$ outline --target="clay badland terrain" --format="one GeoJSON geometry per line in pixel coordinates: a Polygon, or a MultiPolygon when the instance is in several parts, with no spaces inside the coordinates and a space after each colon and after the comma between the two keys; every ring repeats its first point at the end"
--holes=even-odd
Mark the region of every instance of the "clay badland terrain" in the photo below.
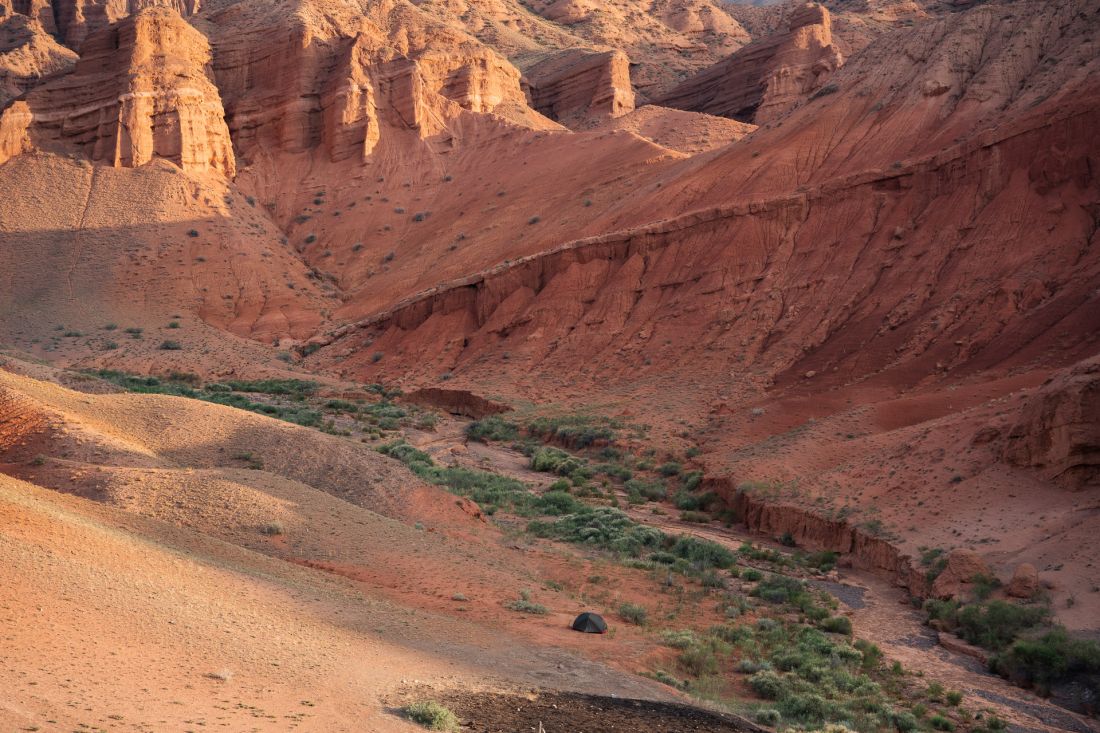
{"type": "Polygon", "coordinates": [[[459,730],[957,730],[1096,731],[1100,668],[1100,0],[786,0],[554,0],[0,0],[0,730],[419,730],[416,702],[449,708],[459,730]],[[597,637],[568,629],[580,610],[603,613],[611,632],[597,637]]]}

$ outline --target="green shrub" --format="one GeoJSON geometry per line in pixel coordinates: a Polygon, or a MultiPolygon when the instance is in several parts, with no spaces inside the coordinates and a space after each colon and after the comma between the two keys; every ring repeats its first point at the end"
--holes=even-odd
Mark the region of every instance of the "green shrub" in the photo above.
{"type": "Polygon", "coordinates": [[[673,461],[665,463],[658,467],[657,471],[663,476],[668,477],[674,476],[680,474],[682,470],[682,467],[680,463],[673,461]]]}
{"type": "Polygon", "coordinates": [[[1065,628],[1057,627],[1037,637],[1019,639],[991,660],[991,669],[1017,684],[1036,686],[1040,692],[1047,693],[1054,684],[1077,680],[1092,691],[1094,695],[1100,696],[1100,645],[1095,641],[1070,637],[1065,628]]]}
{"type": "Polygon", "coordinates": [[[701,574],[699,579],[702,586],[709,588],[724,588],[726,584],[724,579],[718,572],[713,569],[709,569],[701,574]]]}
{"type": "MultiPolygon", "coordinates": [[[[600,463],[594,467],[595,473],[605,475],[628,483],[633,477],[633,472],[625,466],[614,463],[600,463]]],[[[659,496],[656,498],[664,498],[665,494],[665,488],[658,482],[645,482],[656,487],[655,491],[659,491],[659,496]]],[[[641,494],[646,495],[646,494],[639,485],[638,489],[641,494]]]]}
{"type": "Polygon", "coordinates": [[[1023,634],[1048,622],[1050,609],[1038,606],[1023,606],[1001,600],[991,600],[962,606],[956,601],[929,600],[924,604],[929,621],[936,620],[968,642],[993,651],[1001,651],[1023,634]]]}
{"type": "Polygon", "coordinates": [[[734,557],[730,551],[714,542],[685,536],[670,536],[656,529],[638,524],[618,509],[607,507],[586,508],[553,522],[533,521],[528,526],[528,530],[537,536],[558,539],[578,544],[584,544],[618,553],[627,557],[638,558],[645,549],[653,553],[665,553],[672,559],[686,562],[685,568],[692,567],[701,572],[711,568],[724,568],[732,564],[734,557]]]}
{"type": "Polygon", "coordinates": [[[753,590],[751,594],[773,604],[793,603],[791,605],[812,605],[812,598],[807,594],[805,583],[797,579],[775,574],[769,574],[763,578],[753,590]]]}
{"type": "Polygon", "coordinates": [[[819,551],[801,558],[801,562],[805,565],[826,572],[830,571],[835,568],[836,562],[838,557],[838,553],[831,551],[819,551]]]}
{"type": "Polygon", "coordinates": [[[568,480],[564,478],[560,478],[552,482],[548,488],[548,491],[560,491],[569,492],[572,487],[572,483],[568,480]]]}
{"type": "Polygon", "coordinates": [[[548,491],[537,498],[534,502],[534,506],[541,514],[558,516],[576,513],[584,510],[587,506],[563,490],[548,491]]]}
{"type": "Polygon", "coordinates": [[[919,722],[913,714],[908,712],[902,712],[894,714],[893,721],[894,725],[899,733],[910,733],[919,729],[919,722]]]}
{"type": "Polygon", "coordinates": [[[184,347],[177,341],[171,340],[163,340],[159,347],[162,350],[180,350],[184,347]]]}
{"type": "Polygon", "coordinates": [[[404,707],[402,711],[409,719],[430,730],[437,731],[450,731],[457,727],[458,719],[450,710],[434,701],[418,701],[404,707]]]}
{"type": "Polygon", "coordinates": [[[718,660],[712,648],[703,644],[693,644],[682,651],[677,659],[679,665],[684,671],[697,677],[717,673],[719,667],[718,660]]]}
{"type": "Polygon", "coordinates": [[[1042,607],[1026,607],[1000,600],[993,600],[985,603],[965,606],[959,609],[957,616],[958,634],[968,642],[993,650],[1000,650],[1008,645],[1023,632],[1045,623],[1049,616],[1049,610],[1042,607]]]}
{"type": "Polygon", "coordinates": [[[582,449],[601,442],[606,443],[613,442],[617,437],[617,430],[622,426],[619,422],[608,418],[580,415],[571,415],[567,416],[547,417],[536,418],[527,425],[528,433],[548,441],[553,440],[576,449],[582,449]]]}
{"type": "Polygon", "coordinates": [[[762,574],[760,571],[754,568],[749,568],[741,572],[741,578],[747,581],[754,582],[761,580],[762,574]]]}
{"type": "Polygon", "coordinates": [[[529,591],[523,590],[520,594],[520,598],[505,604],[505,607],[518,612],[527,613],[535,615],[547,615],[549,612],[545,606],[532,601],[529,591]]]}
{"type": "Polygon", "coordinates": [[[975,596],[980,601],[986,600],[995,590],[1001,586],[1000,580],[994,576],[978,573],[971,580],[975,596]]]}
{"type": "Polygon", "coordinates": [[[681,490],[674,495],[673,502],[677,509],[688,511],[696,511],[703,510],[717,500],[717,496],[710,492],[703,494],[693,494],[685,490],[681,490]]]}
{"type": "Polygon", "coordinates": [[[935,714],[928,720],[932,727],[932,728],[938,731],[954,731],[956,727],[954,722],[940,714],[935,714]]]}
{"type": "Polygon", "coordinates": [[[756,722],[763,725],[774,726],[778,725],[781,720],[781,715],[779,711],[771,708],[763,708],[755,711],[753,717],[756,722]]]}
{"type": "Polygon", "coordinates": [[[497,415],[493,415],[481,419],[469,424],[465,431],[468,438],[480,442],[496,441],[503,442],[516,440],[519,436],[519,425],[513,422],[504,419],[497,415]]]}
{"type": "Polygon", "coordinates": [[[946,694],[946,700],[948,705],[956,707],[960,704],[963,698],[963,694],[958,691],[951,691],[946,694]]]}
{"type": "Polygon", "coordinates": [[[647,611],[645,607],[634,603],[622,603],[618,609],[618,614],[623,620],[635,625],[644,625],[647,620],[647,611]]]}
{"type": "Polygon", "coordinates": [[[861,666],[865,669],[872,669],[877,666],[881,662],[883,655],[881,649],[874,644],[864,639],[858,639],[853,644],[854,648],[859,651],[862,656],[861,666]]]}
{"type": "Polygon", "coordinates": [[[786,688],[783,678],[774,672],[767,670],[762,670],[752,675],[748,680],[749,687],[760,697],[765,699],[774,700],[778,699],[782,695],[786,688]]]}
{"type": "Polygon", "coordinates": [[[667,494],[665,486],[659,481],[633,478],[625,482],[624,488],[630,493],[635,493],[649,501],[659,501],[664,499],[667,494]]]}
{"type": "Polygon", "coordinates": [[[690,646],[700,643],[698,636],[692,629],[681,629],[679,630],[666,630],[661,632],[660,636],[662,644],[680,650],[686,649],[690,646]]]}
{"type": "Polygon", "coordinates": [[[287,395],[301,397],[313,394],[318,389],[318,383],[310,380],[288,379],[267,379],[263,380],[229,380],[225,382],[233,391],[281,395],[287,395]]]}
{"type": "Polygon", "coordinates": [[[852,627],[850,619],[844,616],[835,616],[824,619],[820,624],[820,628],[826,632],[843,634],[847,635],[851,635],[852,631],[852,627]]]}
{"type": "Polygon", "coordinates": [[[502,507],[510,508],[521,514],[530,514],[539,510],[554,511],[572,510],[582,505],[572,497],[561,492],[547,492],[555,494],[547,499],[545,495],[536,499],[521,482],[498,474],[455,466],[445,467],[436,465],[429,455],[402,441],[397,441],[377,447],[378,452],[396,459],[407,465],[412,472],[431,483],[447,487],[453,493],[470,498],[490,514],[502,507]]]}
{"type": "Polygon", "coordinates": [[[576,471],[584,468],[583,460],[557,448],[549,447],[539,447],[531,457],[531,469],[538,472],[555,473],[562,476],[569,476],[576,471]]]}
{"type": "Polygon", "coordinates": [[[711,521],[710,515],[704,512],[694,511],[685,511],[680,514],[681,521],[692,523],[705,524],[711,521]]]}

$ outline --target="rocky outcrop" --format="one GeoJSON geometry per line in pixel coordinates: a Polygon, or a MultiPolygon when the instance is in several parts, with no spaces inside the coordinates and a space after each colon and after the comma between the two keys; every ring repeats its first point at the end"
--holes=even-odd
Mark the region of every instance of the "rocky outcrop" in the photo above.
{"type": "Polygon", "coordinates": [[[700,490],[716,494],[750,530],[773,537],[788,534],[803,548],[836,552],[844,556],[844,562],[887,578],[916,597],[927,597],[929,584],[925,573],[914,561],[886,539],[876,536],[867,529],[838,518],[831,518],[807,508],[775,502],[736,485],[732,478],[706,478],[700,490]]]}
{"type": "Polygon", "coordinates": [[[1016,598],[1027,599],[1034,597],[1040,591],[1040,584],[1038,572],[1035,566],[1029,563],[1022,563],[1015,568],[1012,578],[1005,588],[1005,592],[1008,596],[1016,598]]]}
{"type": "Polygon", "coordinates": [[[452,29],[431,24],[410,6],[382,4],[373,7],[370,16],[342,19],[337,27],[324,29],[330,37],[319,36],[320,29],[301,23],[287,27],[279,21],[257,25],[247,33],[236,31],[235,25],[251,19],[246,8],[234,5],[213,16],[214,72],[225,101],[227,122],[237,149],[246,162],[260,157],[322,149],[332,161],[368,158],[387,130],[414,132],[421,140],[437,136],[445,149],[448,124],[465,112],[506,114],[527,109],[517,69],[489,48],[452,29]]]}
{"type": "Polygon", "coordinates": [[[231,178],[235,170],[234,157],[218,91],[206,74],[211,55],[205,38],[173,10],[165,8],[147,9],[90,39],[72,72],[38,87],[0,114],[0,162],[22,151],[35,148],[59,151],[79,151],[94,161],[120,167],[136,167],[158,158],[168,160],[191,172],[215,171],[231,178]]]}
{"type": "Polygon", "coordinates": [[[58,43],[36,17],[13,12],[5,15],[0,14],[0,110],[13,99],[33,87],[42,77],[59,73],[73,66],[78,54],[58,43]]]}
{"type": "Polygon", "coordinates": [[[543,55],[522,65],[524,85],[532,107],[541,113],[567,126],[575,126],[583,122],[618,117],[631,112],[636,104],[630,79],[629,60],[621,51],[594,52],[583,49],[571,49],[548,55],[543,55]]]}
{"type": "MultiPolygon", "coordinates": [[[[83,45],[89,37],[108,28],[112,24],[148,8],[159,7],[171,8],[182,16],[189,16],[199,11],[200,0],[50,0],[55,26],[55,33],[69,47],[83,52],[83,45]]],[[[41,0],[22,0],[32,5],[41,0]]]]}
{"type": "Polygon", "coordinates": [[[933,582],[930,591],[932,596],[943,599],[960,598],[964,597],[966,591],[974,581],[976,577],[992,577],[989,567],[978,553],[970,549],[960,548],[951,551],[947,556],[945,567],[933,582]]]}
{"type": "Polygon", "coordinates": [[[1091,358],[1049,380],[1028,401],[1019,419],[1009,433],[1004,451],[1004,459],[1014,465],[1038,469],[1047,478],[1072,489],[1095,488],[1100,486],[1100,358],[1091,358]]]}
{"type": "MultiPolygon", "coordinates": [[[[977,660],[984,666],[988,666],[990,655],[988,651],[977,646],[968,643],[962,639],[955,635],[941,630],[937,635],[938,642],[944,648],[957,654],[970,657],[977,660]]],[[[938,622],[932,621],[933,626],[938,622]]]]}
{"type": "Polygon", "coordinates": [[[828,79],[844,60],[832,41],[832,26],[829,10],[815,3],[808,3],[791,13],[787,30],[752,43],[672,89],[657,102],[662,105],[721,116],[759,124],[775,119],[814,93],[826,93],[828,79]]]}
{"type": "Polygon", "coordinates": [[[422,406],[442,409],[451,414],[465,416],[474,419],[480,419],[487,416],[509,412],[512,408],[504,404],[492,401],[468,391],[437,388],[422,388],[403,395],[403,401],[422,406]]]}

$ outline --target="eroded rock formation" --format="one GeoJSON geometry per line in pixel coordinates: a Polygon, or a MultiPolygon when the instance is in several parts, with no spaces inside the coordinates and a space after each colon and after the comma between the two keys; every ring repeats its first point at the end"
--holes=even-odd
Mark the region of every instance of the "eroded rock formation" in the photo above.
{"type": "Polygon", "coordinates": [[[1100,359],[1094,358],[1054,377],[1030,398],[1019,420],[1009,433],[1004,453],[1005,459],[1015,465],[1038,469],[1047,478],[1070,488],[1095,488],[1100,485],[1100,359]]]}
{"type": "Polygon", "coordinates": [[[754,42],[675,87],[659,100],[660,104],[681,109],[707,113],[760,124],[773,120],[813,93],[826,93],[828,78],[844,61],[832,40],[832,26],[829,11],[817,3],[807,3],[791,14],[787,31],[754,42]]]}
{"type": "Polygon", "coordinates": [[[371,14],[331,18],[336,27],[319,28],[303,23],[286,24],[279,18],[254,17],[247,7],[234,5],[213,16],[214,71],[225,102],[227,121],[238,151],[246,161],[256,157],[323,149],[333,161],[370,156],[385,129],[413,131],[421,140],[442,134],[450,122],[464,112],[493,113],[521,118],[528,113],[517,69],[493,51],[457,30],[430,22],[408,4],[384,3],[371,7],[371,14]],[[242,34],[236,24],[251,26],[242,34]]]}
{"type": "Polygon", "coordinates": [[[588,121],[619,117],[632,111],[635,105],[634,94],[630,81],[629,60],[622,51],[593,52],[582,49],[571,49],[534,59],[523,67],[525,85],[533,108],[545,115],[570,127],[588,121]]]}
{"type": "Polygon", "coordinates": [[[38,87],[0,114],[0,162],[29,148],[65,151],[78,150],[92,160],[120,167],[135,167],[161,157],[189,171],[215,171],[231,178],[235,170],[234,157],[218,91],[207,74],[211,54],[206,39],[171,8],[151,8],[128,18],[90,39],[72,72],[38,87]]]}
{"type": "MultiPolygon", "coordinates": [[[[57,42],[42,23],[34,16],[11,12],[4,14],[0,11],[0,110],[13,99],[33,87],[42,77],[60,72],[71,67],[77,59],[77,54],[57,42]]],[[[52,20],[52,16],[43,13],[43,16],[52,20]]]]}

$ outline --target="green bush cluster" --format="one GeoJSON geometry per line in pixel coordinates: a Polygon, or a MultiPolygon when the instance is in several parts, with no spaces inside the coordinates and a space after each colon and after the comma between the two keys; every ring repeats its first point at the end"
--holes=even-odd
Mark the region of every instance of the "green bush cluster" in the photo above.
{"type": "Polygon", "coordinates": [[[668,495],[664,484],[656,480],[649,480],[638,478],[633,478],[625,482],[624,487],[630,497],[637,496],[640,500],[647,501],[658,501],[663,500],[668,495]]]}
{"type": "MultiPolygon", "coordinates": [[[[489,514],[495,513],[499,508],[506,508],[521,514],[533,514],[539,511],[538,499],[519,481],[493,473],[456,466],[438,466],[428,454],[403,441],[399,440],[377,447],[378,452],[401,461],[414,473],[430,483],[445,487],[453,493],[470,498],[489,514]]],[[[562,500],[559,492],[547,492],[554,495],[544,501],[544,506],[558,509],[562,500]]],[[[564,495],[580,506],[570,495],[564,495]]]]}
{"type": "Polygon", "coordinates": [[[305,406],[285,406],[253,401],[244,395],[233,392],[232,384],[211,383],[200,389],[195,387],[198,378],[187,374],[172,374],[166,378],[133,375],[113,370],[92,370],[87,373],[105,380],[132,392],[181,396],[233,407],[261,414],[308,427],[320,427],[322,414],[305,406]]]}
{"type": "Polygon", "coordinates": [[[734,645],[754,661],[740,668],[753,672],[746,682],[759,697],[773,702],[783,721],[791,725],[820,726],[829,722],[845,722],[859,730],[878,731],[894,728],[899,715],[889,703],[879,684],[869,677],[865,661],[868,653],[855,647],[842,637],[831,637],[814,627],[790,622],[775,622],[750,629],[751,635],[734,645]]]}
{"type": "Polygon", "coordinates": [[[283,395],[305,396],[313,394],[318,389],[318,383],[310,380],[288,379],[267,379],[265,380],[229,380],[225,382],[233,391],[283,395]]]}
{"type": "Polygon", "coordinates": [[[622,603],[618,609],[618,613],[621,618],[629,623],[637,625],[644,625],[647,620],[648,613],[646,608],[638,604],[630,603],[622,603]]]}
{"type": "Polygon", "coordinates": [[[726,568],[733,564],[734,554],[717,543],[686,536],[672,536],[654,528],[638,524],[621,511],[613,508],[584,506],[581,510],[552,522],[535,520],[528,525],[528,530],[537,536],[551,538],[611,551],[629,558],[638,558],[647,554],[658,563],[674,565],[676,570],[701,572],[711,568],[726,568]]]}
{"type": "Polygon", "coordinates": [[[483,443],[491,441],[507,442],[517,440],[520,434],[520,427],[517,423],[507,420],[497,415],[492,415],[470,423],[466,428],[466,436],[472,440],[483,443]]]}
{"type": "Polygon", "coordinates": [[[450,710],[434,701],[419,701],[406,706],[401,710],[407,718],[432,731],[450,731],[457,727],[458,719],[450,710]]]}
{"type": "Polygon", "coordinates": [[[552,447],[538,447],[531,456],[531,468],[535,471],[555,474],[568,477],[577,484],[582,483],[594,474],[585,460],[572,455],[560,449],[552,447]]]}
{"type": "Polygon", "coordinates": [[[546,441],[553,441],[577,449],[585,448],[598,443],[609,443],[615,441],[622,426],[620,422],[604,417],[585,415],[568,415],[552,417],[540,417],[533,420],[527,425],[527,432],[546,441]]]}
{"type": "Polygon", "coordinates": [[[1093,700],[1100,696],[1100,645],[1094,641],[1072,638],[1064,628],[1056,627],[1038,636],[1019,638],[991,660],[991,669],[1016,684],[1035,687],[1044,694],[1048,694],[1055,684],[1077,681],[1092,692],[1093,700]]]}
{"type": "Polygon", "coordinates": [[[968,642],[993,651],[1001,651],[1023,633],[1049,623],[1050,610],[1043,606],[1025,606],[997,599],[970,604],[963,604],[955,600],[932,600],[925,602],[925,610],[930,621],[936,621],[968,642]]]}

